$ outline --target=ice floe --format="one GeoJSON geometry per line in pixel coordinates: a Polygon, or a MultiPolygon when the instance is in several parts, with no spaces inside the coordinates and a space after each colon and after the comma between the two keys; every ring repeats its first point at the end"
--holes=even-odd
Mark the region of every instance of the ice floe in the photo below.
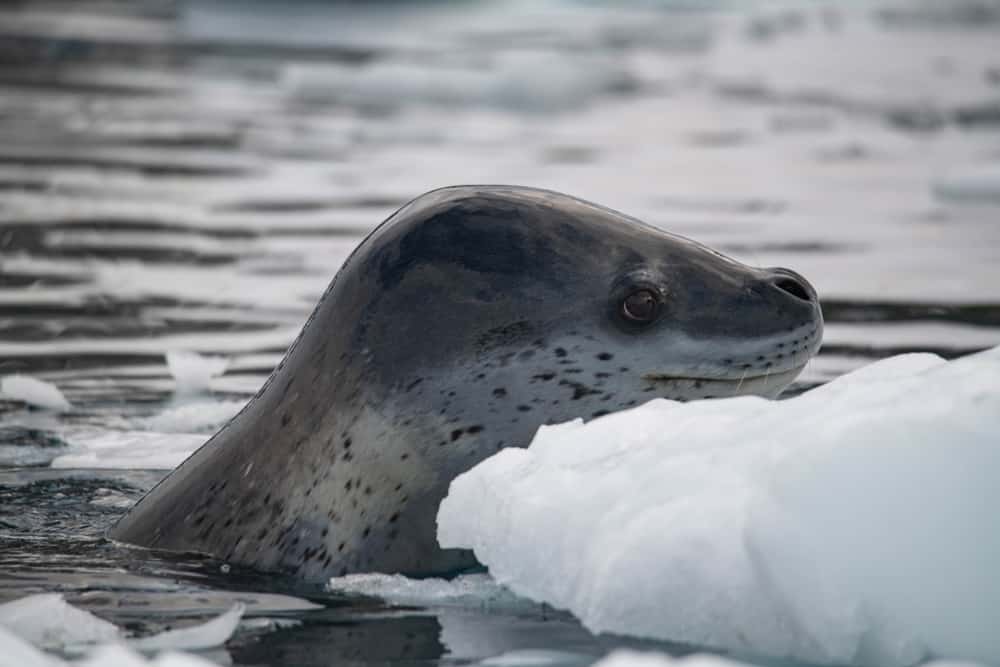
{"type": "Polygon", "coordinates": [[[0,605],[0,667],[60,667],[65,665],[113,667],[202,667],[215,664],[196,656],[179,652],[185,650],[200,650],[221,646],[233,635],[246,609],[240,602],[220,615],[205,622],[143,638],[130,639],[115,625],[68,604],[61,594],[48,593],[31,596],[0,605]],[[68,662],[44,652],[43,648],[73,655],[83,655],[82,659],[68,662]],[[138,651],[145,653],[162,652],[151,660],[138,651]]]}
{"type": "Polygon", "coordinates": [[[58,411],[68,411],[73,407],[59,389],[54,384],[31,377],[22,375],[9,375],[0,379],[0,397],[5,399],[19,401],[28,405],[58,411]]]}
{"type": "Polygon", "coordinates": [[[869,365],[800,396],[777,402],[751,397],[683,404],[660,400],[584,424],[581,420],[540,429],[529,450],[505,449],[454,481],[438,515],[441,546],[472,548],[494,577],[516,593],[572,611],[590,630],[649,637],[753,655],[838,664],[909,665],[940,657],[999,663],[1000,580],[995,575],[1000,543],[994,515],[1000,496],[1000,347],[948,363],[931,354],[902,355],[869,365]]]}

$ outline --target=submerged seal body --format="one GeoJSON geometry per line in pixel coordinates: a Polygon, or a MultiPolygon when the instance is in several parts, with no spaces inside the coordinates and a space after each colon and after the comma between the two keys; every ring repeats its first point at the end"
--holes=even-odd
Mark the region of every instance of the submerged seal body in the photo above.
{"type": "Polygon", "coordinates": [[[749,268],[687,239],[671,235],[611,210],[558,193],[527,188],[465,186],[432,191],[405,205],[366,238],[343,265],[283,361],[246,408],[140,501],[109,533],[113,539],[152,548],[203,553],[265,570],[287,571],[310,580],[364,570],[424,575],[453,572],[475,563],[470,552],[438,548],[435,513],[452,479],[502,447],[528,445],[538,425],[606,414],[659,396],[684,400],[747,394],[775,396],[799,373],[821,344],[822,316],[813,288],[793,271],[749,268]]]}

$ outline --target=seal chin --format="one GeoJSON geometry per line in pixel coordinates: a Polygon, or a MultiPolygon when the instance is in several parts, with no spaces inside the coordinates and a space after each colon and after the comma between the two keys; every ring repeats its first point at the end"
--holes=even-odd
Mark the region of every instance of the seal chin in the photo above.
{"type": "Polygon", "coordinates": [[[792,382],[799,376],[806,366],[806,362],[788,369],[761,373],[757,371],[748,371],[726,377],[700,377],[689,375],[654,372],[643,374],[642,379],[651,383],[659,389],[663,397],[675,400],[692,400],[751,395],[756,395],[768,398],[775,398],[792,382]]]}

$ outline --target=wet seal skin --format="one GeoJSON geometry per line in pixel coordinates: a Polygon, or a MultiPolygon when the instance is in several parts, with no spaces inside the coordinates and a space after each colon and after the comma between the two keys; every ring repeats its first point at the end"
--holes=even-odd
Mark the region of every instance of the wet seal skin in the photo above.
{"type": "Polygon", "coordinates": [[[263,570],[288,572],[310,581],[362,571],[397,572],[416,576],[453,573],[476,564],[470,552],[438,548],[435,515],[452,479],[503,447],[527,447],[539,425],[599,416],[659,397],[686,400],[752,394],[774,397],[799,374],[821,344],[823,321],[815,291],[804,278],[789,270],[751,268],[687,239],[668,234],[618,212],[552,191],[510,186],[458,186],[432,191],[408,203],[370,234],[343,265],[283,361],[247,407],[149,493],[109,531],[111,539],[151,548],[203,553],[263,570]]]}

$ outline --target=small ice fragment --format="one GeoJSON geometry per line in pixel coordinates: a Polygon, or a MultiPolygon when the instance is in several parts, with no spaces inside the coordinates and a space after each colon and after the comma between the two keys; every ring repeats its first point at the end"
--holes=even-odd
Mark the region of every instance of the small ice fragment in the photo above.
{"type": "Polygon", "coordinates": [[[37,646],[49,648],[62,648],[69,645],[113,641],[118,640],[121,635],[120,630],[113,624],[72,606],[58,592],[33,595],[0,605],[0,625],[25,640],[37,646]]]}
{"type": "Polygon", "coordinates": [[[665,653],[651,652],[640,652],[632,650],[618,649],[594,664],[593,667],[749,667],[749,663],[745,663],[715,655],[707,654],[696,654],[678,658],[665,653]]]}
{"type": "Polygon", "coordinates": [[[372,574],[354,574],[332,578],[328,583],[328,589],[337,592],[377,597],[396,605],[415,605],[429,607],[483,607],[508,609],[537,608],[537,604],[515,595],[485,574],[462,575],[450,580],[433,578],[425,579],[411,579],[402,575],[372,574]]]}
{"type": "Polygon", "coordinates": [[[165,652],[149,660],[139,653],[121,644],[110,644],[98,647],[83,660],[70,663],[59,663],[71,667],[218,667],[214,663],[194,655],[177,652],[165,652]]]}
{"type": "Polygon", "coordinates": [[[73,408],[71,404],[54,384],[23,375],[9,375],[0,379],[0,395],[8,399],[20,401],[29,405],[57,411],[67,411],[73,408]]]}
{"type": "Polygon", "coordinates": [[[163,433],[191,433],[204,430],[214,430],[227,422],[247,404],[245,400],[225,400],[223,401],[204,401],[171,407],[146,420],[143,425],[150,430],[163,433]]]}
{"type": "Polygon", "coordinates": [[[58,667],[64,664],[62,661],[48,655],[20,637],[12,631],[0,624],[0,667],[58,667]]]}
{"type": "Polygon", "coordinates": [[[196,625],[169,631],[148,637],[128,640],[128,646],[143,651],[178,650],[202,650],[222,645],[232,636],[247,608],[243,603],[236,603],[229,610],[206,622],[196,625]]]}
{"type": "Polygon", "coordinates": [[[176,383],[176,392],[181,393],[195,393],[207,391],[212,378],[222,375],[228,366],[229,360],[224,357],[207,357],[191,351],[177,350],[165,353],[168,368],[176,383]]]}
{"type": "Polygon", "coordinates": [[[118,432],[106,431],[93,435],[78,435],[67,432],[66,437],[73,451],[56,457],[50,462],[52,468],[157,469],[173,469],[205,442],[207,436],[192,434],[167,434],[143,432],[118,432]]]}
{"type": "Polygon", "coordinates": [[[487,574],[464,574],[453,579],[411,579],[400,574],[351,574],[331,579],[327,585],[328,589],[336,593],[349,593],[381,598],[390,604],[401,605],[417,605],[425,607],[462,607],[516,609],[537,608],[538,604],[515,595],[495,581],[487,574]]]}
{"type": "Polygon", "coordinates": [[[479,664],[485,667],[570,667],[578,665],[591,665],[593,657],[585,654],[562,651],[535,649],[521,649],[506,652],[502,654],[481,660],[479,664]]]}

